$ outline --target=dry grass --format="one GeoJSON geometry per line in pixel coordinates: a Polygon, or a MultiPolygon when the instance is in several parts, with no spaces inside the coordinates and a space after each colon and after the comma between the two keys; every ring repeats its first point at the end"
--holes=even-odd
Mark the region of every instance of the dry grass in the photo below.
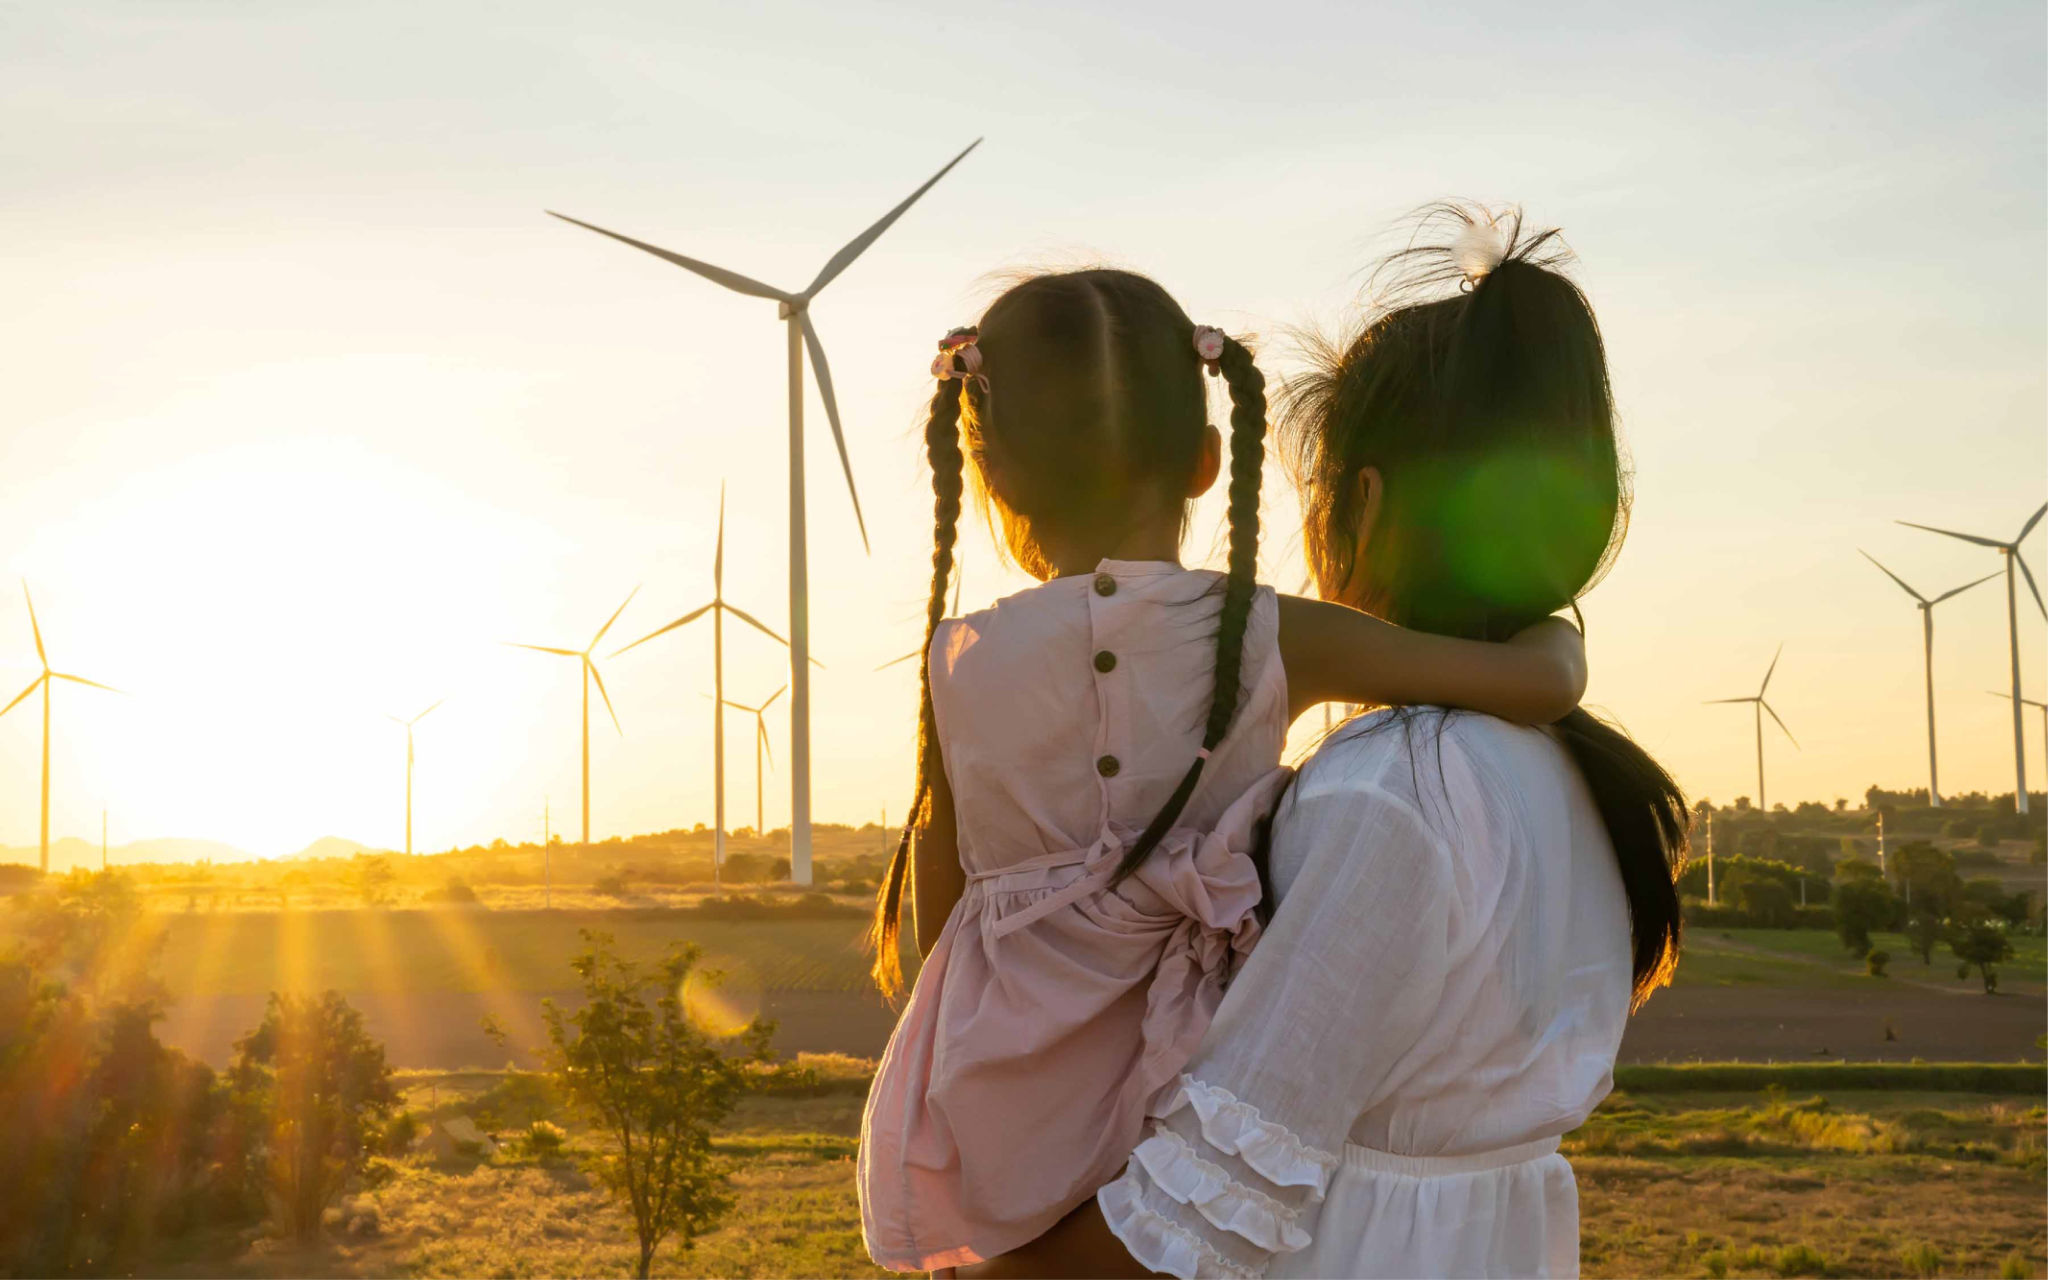
{"type": "MultiPolygon", "coordinates": [[[[1587,1276],[2041,1276],[2048,1273],[2043,1130],[2048,1118],[2039,1098],[1975,1094],[1844,1092],[1826,1099],[1733,1093],[1618,1094],[1565,1145],[1581,1178],[1584,1269],[1587,1276]]],[[[629,1222],[567,1159],[545,1163],[504,1155],[438,1167],[417,1159],[397,1163],[387,1182],[350,1200],[329,1244],[311,1254],[263,1242],[193,1267],[194,1274],[472,1276],[631,1275],[634,1258],[629,1222]]],[[[738,1211],[726,1224],[687,1251],[666,1247],[654,1268],[662,1276],[872,1276],[861,1241],[852,1170],[866,1062],[820,1058],[809,1083],[744,1103],[719,1144],[737,1168],[738,1211]]],[[[436,1100],[443,1114],[503,1113],[507,1096],[532,1097],[495,1072],[408,1077],[410,1105],[436,1100]]]]}

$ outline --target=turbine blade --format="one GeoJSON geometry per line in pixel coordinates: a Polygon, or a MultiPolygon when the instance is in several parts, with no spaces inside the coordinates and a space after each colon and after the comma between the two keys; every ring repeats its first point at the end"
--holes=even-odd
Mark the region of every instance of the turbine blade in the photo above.
{"type": "Polygon", "coordinates": [[[584,652],[588,654],[590,650],[594,649],[636,595],[640,588],[637,584],[614,613],[599,630],[584,652]]]}
{"type": "Polygon", "coordinates": [[[2043,601],[2042,594],[2031,570],[2016,546],[2009,553],[2020,569],[2044,619],[2048,619],[2048,602],[2043,601]]]}
{"type": "Polygon", "coordinates": [[[562,656],[580,657],[579,652],[560,648],[525,644],[514,642],[503,642],[509,647],[513,647],[562,656]]]}
{"type": "Polygon", "coordinates": [[[609,656],[615,657],[650,640],[686,625],[700,617],[718,605],[716,600],[687,614],[615,651],[609,656]]]}
{"type": "Polygon", "coordinates": [[[1898,576],[1867,553],[1859,549],[1859,553],[1877,567],[1916,600],[1924,604],[1930,603],[1924,596],[1898,576]]]}
{"type": "Polygon", "coordinates": [[[615,711],[610,701],[600,673],[594,662],[586,655],[582,655],[584,663],[595,682],[608,712],[613,720],[617,732],[623,737],[623,731],[615,711]]]}
{"type": "Polygon", "coordinates": [[[958,617],[960,613],[961,595],[963,583],[963,576],[958,559],[956,558],[953,565],[954,577],[954,589],[951,616],[958,617]]]}
{"type": "Polygon", "coordinates": [[[4,707],[0,709],[0,716],[4,716],[28,697],[48,678],[47,674],[39,676],[25,689],[4,707]]]}
{"type": "Polygon", "coordinates": [[[781,301],[791,301],[791,295],[773,287],[723,268],[662,249],[644,242],[550,210],[549,215],[647,252],[739,293],[781,301]]]}
{"type": "Polygon", "coordinates": [[[1996,548],[2000,548],[2005,545],[1997,540],[1933,527],[1906,521],[1897,521],[1899,524],[1952,537],[1979,545],[1996,548]]]}
{"type": "Polygon", "coordinates": [[[874,670],[881,671],[900,664],[918,659],[921,655],[921,651],[912,651],[877,666],[874,670]]]}
{"type": "Polygon", "coordinates": [[[1803,750],[1798,743],[1796,739],[1768,703],[1758,700],[1761,707],[1773,720],[1797,749],[1803,750]]]}
{"type": "Polygon", "coordinates": [[[983,141],[978,138],[879,220],[843,247],[828,261],[814,280],[799,296],[806,299],[814,296],[834,279],[878,238],[910,207],[983,141]]]}
{"type": "Polygon", "coordinates": [[[743,610],[728,603],[724,605],[727,610],[771,638],[786,646],[790,643],[783,637],[743,610]]]}
{"type": "Polygon", "coordinates": [[[871,552],[834,394],[829,370],[823,348],[807,309],[798,316],[804,337],[848,488],[865,551],[871,552]]]}
{"type": "Polygon", "coordinates": [[[1998,572],[1994,572],[1978,579],[1953,589],[1937,597],[1929,603],[1940,603],[1976,586],[2000,576],[1998,572]]]}
{"type": "Polygon", "coordinates": [[[2013,540],[2014,546],[2024,540],[2034,527],[2042,519],[2044,514],[2048,514],[2048,503],[2044,503],[2027,521],[2019,533],[2013,540]]]}
{"type": "Polygon", "coordinates": [[[1705,700],[1702,705],[1741,704],[1760,702],[1761,698],[1753,697],[1745,697],[1711,700],[1705,700]]]}
{"type": "Polygon", "coordinates": [[[2008,700],[2012,700],[2012,694],[1999,691],[1985,691],[1991,696],[1997,697],[2008,700]]]}
{"type": "Polygon", "coordinates": [[[410,727],[410,722],[396,716],[387,713],[385,718],[396,724],[404,726],[410,727]]]}
{"type": "Polygon", "coordinates": [[[769,767],[773,768],[774,762],[770,738],[764,719],[757,718],[757,737],[769,767]]]}
{"type": "Polygon", "coordinates": [[[412,721],[406,722],[409,724],[414,724],[423,719],[444,704],[446,700],[442,699],[434,704],[414,717],[412,721]]]}
{"type": "Polygon", "coordinates": [[[24,578],[22,584],[34,635],[34,640],[39,659],[47,672],[48,668],[47,658],[44,645],[29,589],[24,578]]]}
{"type": "Polygon", "coordinates": [[[777,688],[777,690],[758,708],[758,712],[765,713],[766,709],[776,701],[787,689],[787,685],[777,688]]]}
{"type": "Polygon", "coordinates": [[[1783,644],[1782,641],[1777,651],[1760,687],[1757,699],[1761,701],[1767,689],[1769,682],[1782,655],[1783,644]]]}
{"type": "Polygon", "coordinates": [[[124,692],[114,687],[76,675],[56,672],[49,672],[49,678],[64,680],[116,693],[124,692]]]}
{"type": "Polygon", "coordinates": [[[715,556],[714,561],[714,590],[715,598],[722,599],[723,562],[723,554],[725,523],[725,485],[722,480],[721,485],[715,556]]]}

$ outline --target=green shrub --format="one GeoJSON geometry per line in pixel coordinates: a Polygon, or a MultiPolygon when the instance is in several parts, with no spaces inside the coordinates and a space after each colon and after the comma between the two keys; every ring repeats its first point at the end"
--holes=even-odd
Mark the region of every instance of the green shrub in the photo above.
{"type": "Polygon", "coordinates": [[[1902,1247],[1898,1254],[1903,1274],[1918,1277],[1933,1277],[1939,1274],[1943,1259],[1941,1253],[1932,1244],[1922,1241],[1902,1247]]]}
{"type": "Polygon", "coordinates": [[[1781,1247],[1774,1262],[1775,1273],[1782,1277],[1810,1277],[1825,1276],[1827,1267],[1826,1257],[1805,1243],[1781,1247]]]}
{"type": "Polygon", "coordinates": [[[2024,1254],[2015,1252],[2006,1256],[2001,1263],[1999,1274],[2000,1280],[2029,1280],[2033,1273],[2031,1265],[2024,1254]]]}
{"type": "Polygon", "coordinates": [[[560,1156],[566,1144],[567,1132],[562,1127],[545,1120],[534,1120],[518,1140],[520,1148],[527,1156],[539,1160],[551,1159],[560,1156]]]}
{"type": "Polygon", "coordinates": [[[1886,967],[1890,959],[1889,953],[1882,950],[1872,950],[1865,957],[1868,975],[1874,977],[1886,977],[1886,967]]]}

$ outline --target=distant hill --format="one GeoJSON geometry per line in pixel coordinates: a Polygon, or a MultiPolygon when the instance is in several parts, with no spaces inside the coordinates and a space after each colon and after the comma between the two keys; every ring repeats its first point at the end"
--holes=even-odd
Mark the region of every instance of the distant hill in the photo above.
{"type": "Polygon", "coordinates": [[[326,836],[314,841],[290,857],[296,859],[349,858],[361,853],[379,853],[387,851],[339,836],[326,836]]]}
{"type": "MultiPolygon", "coordinates": [[[[178,863],[208,860],[216,862],[238,862],[252,860],[253,854],[223,842],[193,839],[165,838],[112,845],[107,854],[108,864],[116,866],[143,863],[178,863]]],[[[102,861],[99,843],[74,837],[65,837],[51,842],[51,867],[54,872],[62,873],[78,867],[97,869],[102,861]]],[[[0,861],[36,865],[39,857],[38,848],[32,845],[24,847],[0,847],[0,861]]]]}

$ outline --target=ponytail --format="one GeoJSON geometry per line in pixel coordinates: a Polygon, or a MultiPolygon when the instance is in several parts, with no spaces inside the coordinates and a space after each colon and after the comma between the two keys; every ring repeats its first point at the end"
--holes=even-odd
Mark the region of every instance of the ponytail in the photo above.
{"type": "Polygon", "coordinates": [[[1685,796],[1669,774],[1621,730],[1580,707],[1552,727],[1585,780],[1612,843],[1628,904],[1632,938],[1632,1011],[1640,1007],[1658,987],[1668,985],[1677,962],[1683,925],[1674,874],[1684,855],[1690,816],[1685,796]]]}
{"type": "Polygon", "coordinates": [[[1231,724],[1240,698],[1244,641],[1256,582],[1259,511],[1266,428],[1265,381],[1246,346],[1227,337],[1216,367],[1228,385],[1232,403],[1228,518],[1229,536],[1228,571],[1217,639],[1213,693],[1200,751],[1167,802],[1120,861],[1110,883],[1114,887],[1136,872],[1182,814],[1201,778],[1208,755],[1220,744],[1231,724]]]}
{"type": "Polygon", "coordinates": [[[917,754],[917,776],[913,799],[901,837],[882,880],[867,941],[874,953],[871,975],[884,996],[894,996],[904,985],[900,957],[900,924],[912,833],[929,822],[933,779],[943,769],[930,681],[930,650],[937,627],[944,617],[948,581],[952,574],[963,483],[964,460],[960,442],[959,414],[967,383],[942,376],[932,397],[925,432],[927,456],[932,471],[935,506],[933,569],[923,646],[919,658],[921,688],[917,754]]]}

